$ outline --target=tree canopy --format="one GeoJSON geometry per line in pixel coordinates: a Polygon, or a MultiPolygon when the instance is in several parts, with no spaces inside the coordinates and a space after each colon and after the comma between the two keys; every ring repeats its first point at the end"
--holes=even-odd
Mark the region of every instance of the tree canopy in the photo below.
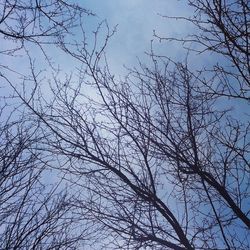
{"type": "Polygon", "coordinates": [[[193,10],[193,16],[162,17],[166,23],[171,19],[192,24],[194,33],[181,37],[162,36],[154,31],[154,40],[169,44],[174,43],[185,49],[185,60],[176,60],[154,48],[154,43],[147,53],[148,61],[139,60],[138,67],[127,68],[127,74],[121,78],[112,71],[106,51],[111,37],[115,36],[116,26],[113,30],[106,21],[101,22],[93,32],[88,32],[84,23],[85,18],[94,18],[94,14],[74,2],[58,1],[39,1],[5,0],[0,5],[0,39],[5,46],[0,55],[12,57],[14,63],[16,55],[24,55],[29,67],[22,73],[7,61],[0,64],[0,76],[3,93],[0,100],[0,249],[173,249],[177,250],[206,249],[250,249],[249,237],[250,219],[249,215],[250,141],[249,103],[250,99],[250,8],[248,0],[213,1],[193,0],[185,1],[193,10]],[[57,51],[73,64],[73,72],[64,75],[59,66],[55,66],[52,50],[57,51]],[[190,63],[190,57],[202,63],[197,65],[190,63]],[[212,65],[205,60],[208,56],[213,58],[212,65]]]}

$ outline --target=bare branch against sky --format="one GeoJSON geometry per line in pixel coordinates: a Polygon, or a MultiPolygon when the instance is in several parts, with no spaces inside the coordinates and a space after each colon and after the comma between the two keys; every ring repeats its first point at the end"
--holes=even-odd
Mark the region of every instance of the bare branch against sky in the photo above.
{"type": "Polygon", "coordinates": [[[141,0],[117,1],[2,0],[0,4],[0,198],[0,249],[113,249],[236,250],[250,249],[249,183],[250,179],[250,70],[250,8],[248,0],[212,0],[158,1],[141,0]]]}

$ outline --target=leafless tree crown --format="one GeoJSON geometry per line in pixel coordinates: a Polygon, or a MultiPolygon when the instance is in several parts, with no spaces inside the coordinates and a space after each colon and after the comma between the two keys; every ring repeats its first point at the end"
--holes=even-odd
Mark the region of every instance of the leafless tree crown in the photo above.
{"type": "Polygon", "coordinates": [[[40,73],[29,52],[30,73],[21,80],[23,91],[7,73],[0,75],[3,81],[12,88],[12,94],[1,98],[2,114],[11,107],[15,106],[18,115],[1,117],[0,130],[0,222],[0,249],[86,249],[110,249],[172,249],[177,250],[206,249],[249,249],[250,212],[249,207],[250,142],[249,103],[250,78],[249,49],[250,8],[248,0],[214,1],[189,0],[188,4],[194,9],[194,17],[173,17],[180,21],[186,21],[196,25],[195,33],[183,38],[161,37],[155,33],[155,38],[169,42],[179,42],[184,47],[189,43],[198,44],[187,51],[195,58],[206,55],[215,56],[215,65],[190,65],[188,58],[180,63],[163,54],[158,55],[154,48],[148,53],[149,63],[140,62],[137,68],[128,69],[128,75],[121,80],[112,73],[105,50],[114,32],[105,21],[98,25],[91,38],[87,40],[84,25],[79,23],[83,41],[69,41],[70,37],[65,38],[75,27],[75,14],[89,14],[86,10],[62,1],[30,1],[29,5],[21,1],[5,1],[1,6],[3,12],[0,24],[0,34],[21,43],[28,41],[42,46],[49,35],[51,46],[56,45],[76,66],[75,72],[62,78],[61,72],[52,67],[49,60],[48,66],[53,73],[48,85],[44,85],[40,73]],[[31,91],[25,93],[25,85],[33,82],[31,91]],[[235,109],[240,104],[244,110],[235,109]],[[60,38],[53,41],[55,35],[60,38]],[[50,86],[45,91],[43,86],[50,86]],[[24,18],[19,19],[20,12],[24,18]],[[55,181],[50,183],[52,176],[55,181]]]}

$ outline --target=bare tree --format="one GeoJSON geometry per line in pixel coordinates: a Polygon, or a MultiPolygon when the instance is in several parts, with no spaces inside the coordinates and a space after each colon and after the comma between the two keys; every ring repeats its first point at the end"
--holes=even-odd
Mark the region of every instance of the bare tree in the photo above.
{"type": "MultiPolygon", "coordinates": [[[[130,69],[128,75],[122,80],[118,80],[110,70],[104,52],[110,37],[114,34],[105,23],[101,24],[94,33],[92,49],[85,41],[70,43],[60,42],[61,49],[76,61],[79,66],[76,75],[63,80],[55,76],[51,82],[51,99],[45,98],[39,90],[28,99],[13,86],[15,92],[28,109],[27,114],[41,125],[44,136],[38,140],[47,156],[56,156],[59,160],[49,168],[59,172],[70,187],[72,198],[68,200],[70,209],[87,227],[101,243],[96,244],[99,248],[132,249],[250,249],[249,234],[250,223],[249,212],[249,156],[250,152],[249,131],[249,121],[238,117],[230,108],[230,98],[243,99],[247,107],[249,98],[249,86],[247,80],[249,76],[248,61],[248,32],[241,31],[247,29],[249,6],[243,1],[232,1],[231,6],[221,1],[189,1],[198,11],[199,15],[187,20],[192,22],[201,30],[201,34],[192,39],[214,52],[220,53],[227,67],[214,66],[212,73],[205,68],[196,71],[187,62],[176,62],[163,55],[158,55],[152,50],[149,54],[152,60],[150,65],[140,64],[137,69],[130,69]],[[211,21],[201,22],[208,17],[217,19],[217,13],[232,25],[239,25],[235,31],[229,28],[223,30],[220,25],[211,21]],[[107,35],[101,44],[98,35],[103,27],[107,27],[107,35]],[[239,22],[232,22],[236,14],[241,18],[239,22]],[[233,36],[238,46],[228,39],[233,36]],[[236,32],[242,36],[236,39],[236,32]]],[[[38,83],[36,68],[31,67],[33,82],[38,83]]]]}
{"type": "Polygon", "coordinates": [[[0,231],[0,249],[75,249],[85,238],[88,234],[82,225],[81,231],[77,231],[75,227],[79,227],[78,222],[72,213],[70,202],[72,196],[69,197],[66,187],[62,185],[62,181],[51,174],[49,167],[52,162],[41,147],[42,146],[39,142],[43,133],[39,132],[39,124],[30,121],[24,117],[20,117],[12,110],[12,115],[6,115],[11,109],[8,105],[4,105],[1,109],[0,140],[1,144],[0,149],[0,231]]]}
{"type": "Polygon", "coordinates": [[[26,42],[36,43],[39,47],[43,44],[52,44],[63,38],[63,36],[68,34],[79,22],[79,17],[85,14],[89,15],[93,15],[92,13],[76,4],[60,0],[47,1],[33,0],[26,1],[18,0],[6,0],[1,2],[0,7],[0,13],[1,17],[0,22],[0,33],[4,39],[13,40],[15,46],[7,51],[12,52],[18,50],[24,46],[26,42]],[[15,43],[18,42],[18,45],[15,43]]]}
{"type": "MultiPolygon", "coordinates": [[[[39,60],[41,66],[43,63],[43,59],[45,59],[47,66],[54,67],[53,63],[54,61],[49,50],[56,49],[59,43],[66,40],[71,35],[82,20],[83,17],[93,15],[92,13],[79,5],[71,1],[54,0],[50,1],[32,0],[25,1],[21,0],[5,0],[0,2],[0,33],[1,45],[0,54],[2,58],[0,65],[0,76],[3,77],[3,83],[1,87],[4,86],[5,82],[4,78],[15,82],[20,76],[25,78],[30,73],[25,70],[25,65],[31,61],[40,59],[39,60]],[[22,65],[22,70],[18,69],[16,65],[22,65]],[[18,58],[22,58],[22,60],[18,62],[18,58]]],[[[31,89],[35,88],[31,85],[31,89]]]]}
{"type": "Polygon", "coordinates": [[[249,182],[249,126],[241,124],[229,116],[226,111],[216,110],[215,99],[205,93],[193,78],[189,75],[186,67],[178,63],[174,72],[166,70],[164,74],[146,69],[142,72],[135,71],[133,80],[119,83],[113,81],[111,76],[100,74],[94,76],[102,98],[100,103],[91,102],[87,108],[82,105],[83,97],[79,89],[74,91],[68,86],[59,88],[53,103],[51,114],[38,115],[55,134],[48,142],[53,153],[65,156],[70,163],[63,170],[72,174],[70,181],[84,191],[83,198],[78,201],[77,207],[90,212],[95,223],[101,221],[108,232],[115,237],[110,241],[120,247],[138,248],[143,247],[179,249],[245,249],[249,247],[247,239],[249,228],[247,200],[249,196],[248,186],[249,182]]]}
{"type": "Polygon", "coordinates": [[[204,65],[203,73],[208,77],[209,73],[213,72],[212,79],[209,83],[210,91],[216,95],[221,95],[229,97],[244,99],[249,101],[250,71],[250,43],[249,39],[250,35],[249,31],[250,19],[249,20],[250,15],[249,0],[243,0],[226,1],[222,0],[209,1],[198,0],[187,0],[188,4],[194,9],[194,15],[190,17],[165,17],[168,18],[173,18],[179,21],[184,21],[193,24],[195,28],[195,34],[190,34],[186,37],[162,37],[155,33],[155,36],[161,40],[176,41],[181,43],[190,50],[190,48],[199,53],[206,53],[207,55],[214,53],[218,55],[219,62],[214,65],[212,69],[204,65]],[[190,47],[190,44],[195,45],[190,47]]]}
{"type": "Polygon", "coordinates": [[[64,81],[55,80],[52,90],[54,97],[51,102],[41,101],[42,111],[38,111],[34,106],[28,105],[31,110],[53,133],[54,137],[46,138],[50,150],[61,157],[62,170],[69,175],[68,180],[83,191],[81,196],[76,199],[75,206],[89,215],[95,225],[100,224],[102,234],[107,233],[108,237],[104,243],[118,248],[189,249],[249,249],[248,239],[250,223],[247,202],[249,195],[249,123],[237,120],[229,109],[220,106],[220,95],[215,95],[211,90],[209,84],[201,80],[198,73],[193,73],[185,63],[175,63],[163,56],[157,56],[151,53],[152,63],[151,68],[141,64],[140,69],[131,70],[125,81],[119,81],[111,74],[107,65],[102,68],[102,55],[111,32],[101,47],[89,51],[86,47],[61,45],[64,50],[84,65],[79,72],[80,80],[77,87],[69,78],[64,81]],[[95,90],[99,94],[94,98],[85,92],[86,86],[95,90]]]}
{"type": "MultiPolygon", "coordinates": [[[[0,249],[77,249],[86,240],[88,233],[84,225],[79,225],[79,218],[75,218],[71,203],[74,196],[68,194],[68,189],[63,179],[58,178],[57,173],[51,170],[51,165],[55,164],[56,158],[45,153],[44,146],[40,142],[44,137],[49,136],[42,128],[38,120],[31,120],[27,114],[23,105],[6,86],[17,87],[22,79],[30,79],[28,73],[23,70],[18,71],[7,57],[23,56],[25,51],[28,55],[26,64],[31,65],[35,56],[31,53],[41,51],[51,67],[52,65],[46,50],[48,46],[57,46],[58,42],[63,40],[75,27],[83,15],[92,14],[78,5],[62,1],[31,1],[7,0],[0,3],[0,30],[1,48],[0,53],[2,59],[0,65],[1,88],[0,105],[0,249]]],[[[24,87],[22,92],[25,96],[34,94],[38,83],[34,82],[30,85],[24,87]]]]}

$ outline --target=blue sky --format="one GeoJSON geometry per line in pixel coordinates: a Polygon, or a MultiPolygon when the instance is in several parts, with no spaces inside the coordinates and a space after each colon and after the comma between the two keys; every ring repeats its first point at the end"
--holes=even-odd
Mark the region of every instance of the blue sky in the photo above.
{"type": "MultiPolygon", "coordinates": [[[[110,41],[107,48],[107,57],[111,71],[117,76],[127,74],[123,66],[133,67],[137,65],[137,56],[145,63],[148,59],[144,52],[149,50],[152,38],[154,41],[154,47],[156,52],[162,55],[169,56],[174,59],[181,60],[186,56],[186,52],[182,50],[182,45],[177,43],[168,43],[164,42],[160,43],[157,39],[153,37],[153,29],[162,37],[180,37],[194,32],[193,27],[184,22],[164,18],[160,15],[173,16],[189,16],[193,14],[193,10],[183,1],[169,0],[107,0],[103,1],[97,0],[84,0],[86,1],[75,0],[81,5],[96,14],[96,18],[88,17],[84,17],[84,28],[89,31],[94,30],[98,22],[106,19],[111,28],[117,25],[117,31],[110,41]]],[[[61,74],[69,73],[74,70],[75,62],[69,59],[65,59],[65,55],[59,51],[48,47],[49,54],[55,61],[55,65],[60,65],[63,70],[61,74]]],[[[18,71],[25,73],[29,65],[26,60],[28,58],[14,57],[16,58],[2,56],[1,62],[10,65],[18,71]]],[[[214,62],[215,56],[208,57],[207,55],[196,57],[195,55],[189,58],[189,62],[191,66],[208,64],[214,62]]],[[[47,66],[43,64],[42,56],[36,49],[30,50],[35,52],[30,54],[36,58],[36,62],[42,70],[47,66]]],[[[0,47],[11,46],[8,40],[0,47]]],[[[80,33],[74,36],[77,41],[80,37],[80,33]]]]}
{"type": "MultiPolygon", "coordinates": [[[[79,3],[96,14],[98,18],[86,18],[85,26],[87,30],[90,27],[94,29],[96,24],[102,20],[106,19],[110,27],[117,25],[117,32],[110,41],[107,48],[107,57],[111,71],[117,76],[127,74],[124,65],[130,67],[137,66],[137,56],[144,62],[149,59],[145,55],[145,51],[149,51],[152,38],[155,51],[160,54],[168,56],[176,60],[183,60],[186,56],[187,51],[183,50],[181,43],[168,43],[164,42],[160,43],[157,39],[153,37],[153,31],[163,37],[181,37],[195,33],[194,27],[190,24],[184,21],[178,21],[175,19],[169,20],[161,16],[184,16],[188,17],[193,15],[193,9],[187,5],[186,1],[166,0],[107,0],[103,1],[97,0],[88,0],[82,1],[78,0],[79,3]]],[[[214,65],[217,61],[221,66],[225,62],[214,54],[210,56],[208,53],[198,55],[194,53],[188,58],[189,66],[194,68],[207,67],[214,65]]],[[[234,109],[244,110],[242,106],[246,105],[237,100],[236,103],[232,102],[234,109]]]]}
{"type": "MultiPolygon", "coordinates": [[[[111,28],[117,25],[117,32],[110,41],[107,48],[107,56],[110,68],[113,73],[117,75],[122,75],[126,72],[123,66],[131,67],[137,64],[137,57],[144,61],[148,59],[145,55],[145,51],[149,50],[152,38],[154,41],[154,47],[157,52],[178,59],[185,55],[182,50],[180,44],[159,43],[153,36],[153,30],[163,37],[168,36],[182,36],[191,32],[192,27],[183,22],[178,22],[175,20],[169,20],[159,15],[178,16],[188,16],[192,14],[192,10],[185,4],[180,1],[172,0],[121,0],[107,0],[103,1],[97,0],[86,0],[84,1],[76,0],[80,5],[96,14],[96,18],[88,17],[83,17],[84,29],[88,31],[94,30],[99,22],[106,19],[111,28]]],[[[70,59],[66,59],[62,53],[54,48],[48,46],[47,50],[52,58],[54,58],[55,65],[61,65],[64,72],[69,72],[74,70],[74,64],[70,59]]],[[[18,72],[26,72],[25,62],[27,58],[20,58],[3,57],[1,61],[13,66],[18,72]]],[[[30,47],[31,55],[36,58],[36,62],[41,68],[46,67],[43,63],[42,54],[39,54],[38,50],[30,47]]],[[[6,41],[1,47],[7,47],[12,46],[10,42],[6,41]]],[[[80,41],[81,35],[76,32],[75,39],[80,41]]],[[[102,40],[102,36],[98,39],[102,40]]]]}
{"type": "MultiPolygon", "coordinates": [[[[106,19],[110,26],[111,27],[118,25],[116,34],[115,35],[110,42],[108,48],[108,58],[112,68],[116,71],[122,70],[123,65],[130,66],[136,63],[136,57],[143,58],[144,54],[150,47],[150,42],[153,38],[153,30],[156,30],[157,33],[163,36],[174,36],[182,35],[188,32],[192,27],[182,22],[170,21],[159,15],[178,16],[184,15],[187,16],[193,12],[185,5],[179,1],[173,0],[159,0],[155,1],[149,0],[107,0],[103,1],[95,0],[88,0],[83,3],[84,7],[91,10],[96,14],[99,21],[106,19]]],[[[154,38],[156,49],[164,50],[164,53],[176,57],[180,56],[180,49],[174,45],[158,44],[154,38]]],[[[92,23],[93,19],[86,19],[88,21],[85,26],[95,27],[92,23]]]]}
{"type": "MultiPolygon", "coordinates": [[[[179,22],[163,18],[159,15],[176,16],[187,16],[192,15],[192,11],[180,1],[174,0],[92,0],[81,1],[77,0],[84,7],[93,11],[98,16],[95,18],[84,18],[85,21],[84,26],[89,31],[95,28],[96,23],[106,19],[110,27],[118,25],[116,33],[109,43],[107,50],[108,61],[112,72],[119,75],[124,73],[123,65],[131,67],[137,63],[137,57],[146,61],[145,52],[149,50],[150,46],[150,42],[153,38],[155,50],[161,54],[180,60],[186,55],[181,48],[181,44],[171,43],[159,43],[153,36],[153,29],[161,36],[177,37],[193,32],[192,27],[183,22],[179,22]]],[[[56,63],[61,64],[64,70],[63,73],[69,71],[75,67],[71,60],[66,60],[63,54],[53,48],[48,48],[51,57],[55,57],[56,63]]],[[[25,61],[20,58],[2,57],[2,63],[11,65],[17,70],[24,73],[28,69],[24,67],[25,61]]],[[[197,59],[191,58],[197,65],[201,61],[207,65],[213,61],[213,57],[207,57],[202,56],[197,59]]],[[[41,54],[34,49],[30,51],[37,52],[31,55],[37,58],[37,63],[43,68],[47,66],[42,64],[41,54]]],[[[17,80],[15,84],[21,84],[17,80]]],[[[236,103],[239,108],[239,102],[236,103]]],[[[75,38],[79,38],[77,34],[75,38]]],[[[195,65],[192,61],[191,65],[195,65]]]]}

